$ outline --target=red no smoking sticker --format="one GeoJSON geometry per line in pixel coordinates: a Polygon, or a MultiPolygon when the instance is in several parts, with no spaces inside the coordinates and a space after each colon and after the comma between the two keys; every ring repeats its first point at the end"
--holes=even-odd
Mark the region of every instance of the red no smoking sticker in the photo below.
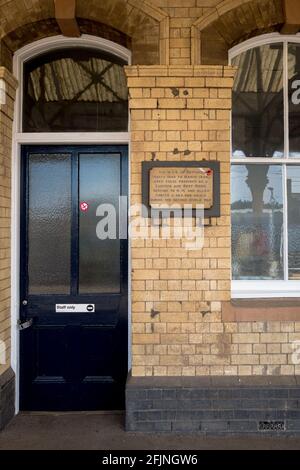
{"type": "Polygon", "coordinates": [[[83,202],[80,203],[80,209],[83,213],[84,212],[88,211],[89,208],[89,204],[88,203],[83,201],[83,202]]]}

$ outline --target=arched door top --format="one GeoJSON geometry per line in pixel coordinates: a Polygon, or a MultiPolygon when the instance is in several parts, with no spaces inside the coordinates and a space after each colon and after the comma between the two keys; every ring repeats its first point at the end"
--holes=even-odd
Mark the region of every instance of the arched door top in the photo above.
{"type": "Polygon", "coordinates": [[[14,57],[14,73],[20,84],[17,100],[19,110],[15,124],[18,132],[126,132],[128,119],[127,88],[123,65],[130,64],[131,58],[131,52],[124,47],[107,40],[83,34],[80,38],[67,38],[60,36],[39,40],[18,50],[14,57]],[[118,118],[123,115],[123,120],[118,118]]]}

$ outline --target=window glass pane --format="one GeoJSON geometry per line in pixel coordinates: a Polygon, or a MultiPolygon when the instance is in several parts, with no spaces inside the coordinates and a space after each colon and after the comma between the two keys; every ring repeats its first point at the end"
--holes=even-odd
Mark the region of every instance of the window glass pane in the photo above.
{"type": "Polygon", "coordinates": [[[288,248],[289,270],[289,279],[300,279],[300,166],[289,166],[287,169],[287,190],[288,212],[288,248]]]}
{"type": "Polygon", "coordinates": [[[115,293],[120,292],[120,241],[118,237],[114,239],[100,239],[96,231],[97,225],[102,221],[105,232],[111,225],[104,227],[108,219],[106,209],[102,214],[96,213],[99,204],[111,204],[111,213],[115,210],[116,218],[109,222],[113,224],[116,219],[116,235],[118,235],[120,182],[120,156],[115,154],[106,155],[100,154],[80,154],[79,207],[83,203],[87,203],[87,210],[80,209],[79,222],[79,293],[115,293]]]}
{"type": "Polygon", "coordinates": [[[278,165],[255,165],[232,165],[232,172],[232,261],[233,279],[237,280],[250,279],[283,279],[283,208],[282,185],[282,167],[278,165]]]}
{"type": "Polygon", "coordinates": [[[29,185],[28,238],[28,269],[29,281],[28,286],[29,294],[70,294],[71,234],[71,156],[67,154],[29,154],[29,185]]]}
{"type": "Polygon", "coordinates": [[[232,117],[232,148],[233,156],[238,158],[249,157],[282,157],[284,148],[283,101],[283,47],[281,43],[277,43],[254,48],[242,53],[232,60],[232,64],[238,68],[235,78],[233,90],[232,117]]]}
{"type": "Polygon", "coordinates": [[[288,72],[289,84],[288,82],[289,90],[289,152],[291,157],[300,157],[300,44],[289,44],[288,49],[288,72]]]}
{"type": "Polygon", "coordinates": [[[113,56],[84,48],[85,49],[67,49],[49,53],[26,63],[24,70],[24,95],[23,132],[75,132],[88,131],[92,132],[101,131],[128,131],[128,97],[126,79],[123,67],[124,62],[113,56]]]}

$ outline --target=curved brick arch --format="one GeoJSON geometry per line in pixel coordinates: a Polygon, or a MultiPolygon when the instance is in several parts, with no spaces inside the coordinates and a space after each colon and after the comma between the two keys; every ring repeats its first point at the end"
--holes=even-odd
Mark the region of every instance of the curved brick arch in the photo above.
{"type": "Polygon", "coordinates": [[[166,12],[155,6],[148,0],[106,0],[99,2],[95,2],[84,0],[77,0],[76,11],[79,17],[101,22],[107,24],[120,31],[132,38],[132,42],[133,64],[169,64],[169,18],[166,12]]]}
{"type": "MultiPolygon", "coordinates": [[[[133,63],[148,65],[159,64],[168,64],[169,19],[167,14],[162,10],[152,5],[147,0],[103,0],[99,3],[92,0],[77,0],[76,9],[76,14],[81,32],[100,36],[130,48],[132,52],[133,63]]],[[[12,54],[19,48],[38,39],[59,34],[62,34],[55,19],[54,4],[53,0],[31,0],[30,7],[26,8],[25,3],[18,0],[11,0],[0,7],[1,12],[0,33],[0,64],[4,65],[11,71],[12,54]]]]}
{"type": "MultiPolygon", "coordinates": [[[[56,36],[61,34],[58,24],[54,18],[49,18],[25,25],[18,28],[5,36],[0,43],[0,64],[4,65],[8,70],[12,71],[12,57],[15,52],[22,47],[35,41],[48,37],[56,36]]],[[[132,49],[132,43],[131,38],[108,25],[94,21],[81,18],[77,18],[78,25],[82,34],[87,34],[104,38],[121,45],[129,49],[132,49]]]]}
{"type": "Polygon", "coordinates": [[[194,64],[228,64],[228,50],[235,45],[245,40],[258,35],[270,32],[280,31],[284,21],[284,16],[282,0],[223,0],[216,6],[212,8],[195,22],[192,27],[192,60],[194,64]]]}

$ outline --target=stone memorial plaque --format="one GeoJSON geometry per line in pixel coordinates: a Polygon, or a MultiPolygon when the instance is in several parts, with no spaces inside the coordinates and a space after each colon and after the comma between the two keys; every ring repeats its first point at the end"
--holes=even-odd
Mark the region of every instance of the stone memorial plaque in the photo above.
{"type": "Polygon", "coordinates": [[[205,166],[202,167],[200,166],[159,166],[151,168],[149,174],[149,204],[152,208],[159,207],[167,207],[173,205],[178,205],[183,206],[186,204],[191,205],[194,209],[198,205],[203,205],[205,210],[212,208],[214,202],[213,193],[213,186],[214,172],[212,168],[205,166]]]}

